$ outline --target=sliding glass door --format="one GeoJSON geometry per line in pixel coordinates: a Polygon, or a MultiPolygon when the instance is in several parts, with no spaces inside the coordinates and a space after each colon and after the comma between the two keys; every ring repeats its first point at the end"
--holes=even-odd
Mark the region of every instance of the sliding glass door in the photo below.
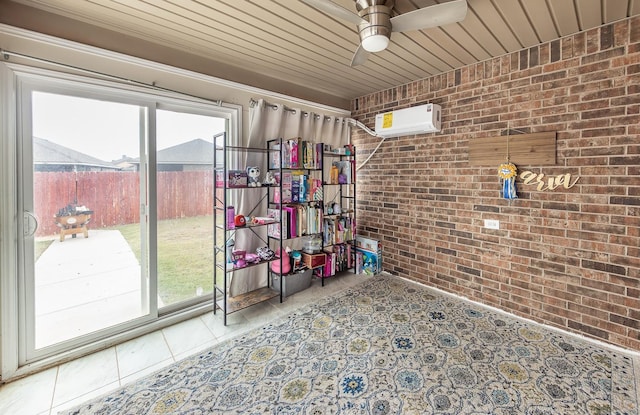
{"type": "Polygon", "coordinates": [[[210,104],[99,85],[34,76],[22,76],[17,83],[17,196],[19,236],[17,270],[19,365],[57,356],[122,333],[139,331],[144,325],[211,303],[213,282],[213,167],[213,135],[230,128],[237,110],[223,110],[210,104]]]}

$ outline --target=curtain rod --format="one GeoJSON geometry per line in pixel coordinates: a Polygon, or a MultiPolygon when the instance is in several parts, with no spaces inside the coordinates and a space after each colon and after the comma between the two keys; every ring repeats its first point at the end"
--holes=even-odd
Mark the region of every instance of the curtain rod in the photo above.
{"type": "MultiPolygon", "coordinates": [[[[341,117],[336,117],[336,122],[340,122],[340,118],[342,118],[342,123],[346,122],[350,124],[353,120],[351,118],[341,117]]],[[[249,107],[253,108],[258,104],[258,100],[252,97],[249,102],[249,107]]],[[[282,105],[284,111],[291,112],[289,113],[296,114],[298,110],[290,108],[285,105],[282,105]]],[[[278,104],[274,104],[264,101],[266,106],[274,110],[278,109],[278,104]]],[[[311,112],[301,110],[302,116],[308,116],[312,114],[311,112]]],[[[331,116],[324,115],[323,121],[331,121],[331,116]]],[[[322,116],[318,114],[313,114],[316,120],[321,118],[322,116]]]]}
{"type": "Polygon", "coordinates": [[[98,76],[117,81],[153,89],[159,91],[172,93],[186,96],[211,103],[221,107],[223,103],[221,100],[214,100],[191,94],[186,93],[163,87],[157,85],[155,81],[150,84],[143,82],[104,73],[97,71],[79,67],[46,59],[11,51],[0,49],[0,53],[5,61],[9,61],[10,57],[12,56],[60,67],[98,76]]]}

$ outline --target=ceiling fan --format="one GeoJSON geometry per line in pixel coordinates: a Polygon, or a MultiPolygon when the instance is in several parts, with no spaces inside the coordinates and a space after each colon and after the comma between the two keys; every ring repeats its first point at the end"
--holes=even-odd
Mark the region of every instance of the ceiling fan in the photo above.
{"type": "Polygon", "coordinates": [[[352,67],[366,63],[369,53],[379,52],[387,48],[392,32],[403,32],[424,29],[459,22],[465,18],[467,10],[467,0],[455,0],[426,7],[392,17],[391,16],[392,10],[395,4],[395,0],[355,0],[357,14],[329,0],[301,0],[305,3],[324,12],[347,21],[357,24],[361,42],[354,55],[351,62],[352,67]]]}

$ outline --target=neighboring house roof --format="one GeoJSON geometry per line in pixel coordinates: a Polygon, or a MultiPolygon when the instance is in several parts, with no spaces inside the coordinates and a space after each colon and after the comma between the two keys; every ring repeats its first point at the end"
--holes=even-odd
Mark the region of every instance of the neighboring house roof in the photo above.
{"type": "Polygon", "coordinates": [[[123,155],[120,159],[114,160],[112,160],[112,164],[123,170],[130,170],[135,169],[135,168],[139,163],[139,159],[137,158],[129,157],[125,155],[123,155]]]}
{"type": "Polygon", "coordinates": [[[194,140],[163,149],[157,152],[156,162],[159,164],[172,164],[195,165],[210,165],[213,161],[213,144],[202,139],[194,139],[194,140]]]}
{"type": "Polygon", "coordinates": [[[38,137],[33,137],[33,144],[34,164],[53,165],[79,165],[105,168],[114,169],[118,168],[110,162],[104,161],[69,148],[38,137]]]}

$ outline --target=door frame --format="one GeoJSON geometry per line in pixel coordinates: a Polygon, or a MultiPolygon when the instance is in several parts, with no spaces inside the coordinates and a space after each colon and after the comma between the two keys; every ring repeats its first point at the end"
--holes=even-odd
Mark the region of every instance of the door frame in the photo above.
{"type": "MultiPolygon", "coordinates": [[[[0,117],[2,121],[0,151],[0,184],[4,190],[0,196],[0,295],[0,380],[21,376],[88,353],[109,347],[144,334],[210,311],[212,306],[209,302],[190,305],[186,308],[158,315],[157,309],[148,317],[131,322],[125,329],[116,333],[102,334],[91,341],[80,343],[65,352],[44,353],[35,359],[27,360],[18,344],[25,322],[19,320],[21,302],[25,302],[25,292],[21,282],[20,261],[24,255],[18,243],[20,236],[18,231],[23,224],[22,207],[19,202],[19,187],[15,178],[18,167],[18,119],[20,115],[18,95],[21,82],[25,79],[47,82],[54,78],[58,81],[79,82],[84,86],[98,89],[113,88],[148,98],[148,104],[167,101],[179,102],[216,110],[210,115],[226,119],[227,130],[237,143],[241,135],[242,117],[242,106],[218,102],[214,104],[210,101],[183,95],[173,92],[161,91],[91,78],[86,78],[12,63],[0,63],[0,81],[6,93],[0,94],[0,117]]],[[[155,166],[148,173],[147,183],[155,180],[155,166]]],[[[150,160],[155,156],[155,148],[151,146],[146,150],[150,160]]],[[[156,200],[154,187],[147,195],[148,200],[156,200]]],[[[146,212],[155,224],[155,208],[146,212]]],[[[152,271],[156,262],[151,256],[149,266],[152,271]]],[[[151,236],[155,235],[155,225],[150,228],[151,236]]],[[[152,306],[157,300],[153,294],[150,301],[152,306]]],[[[147,98],[140,101],[147,102],[147,98]]]]}

